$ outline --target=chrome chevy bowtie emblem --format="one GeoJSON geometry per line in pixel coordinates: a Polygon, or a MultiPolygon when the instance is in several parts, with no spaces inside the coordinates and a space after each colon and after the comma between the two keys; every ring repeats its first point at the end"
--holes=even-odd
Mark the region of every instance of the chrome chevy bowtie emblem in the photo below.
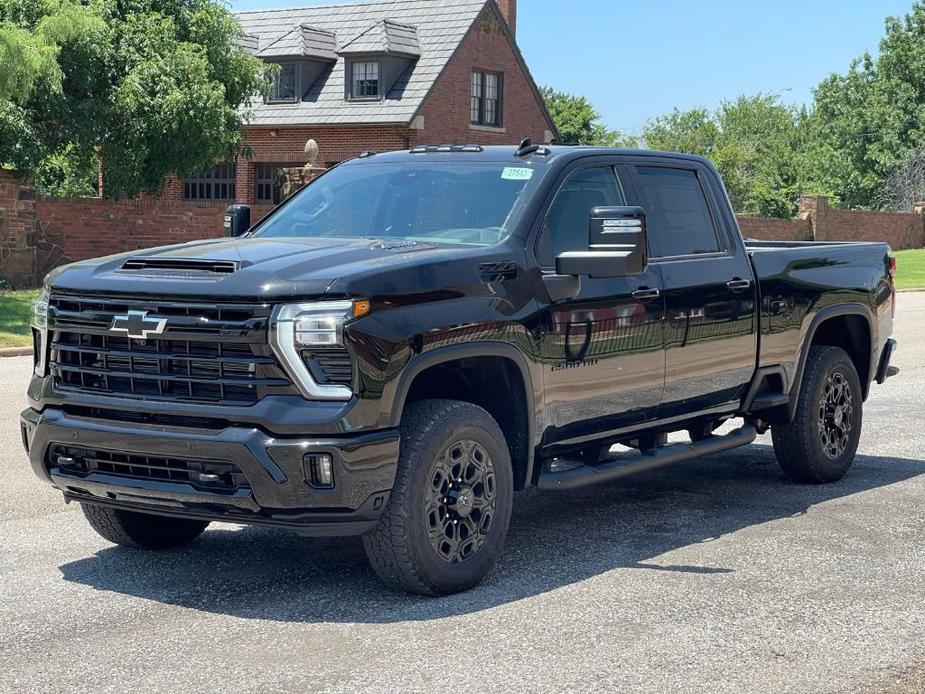
{"type": "Polygon", "coordinates": [[[109,331],[114,332],[125,333],[128,337],[138,339],[146,339],[150,336],[164,333],[167,321],[163,318],[149,318],[146,311],[130,310],[124,315],[114,316],[109,331]]]}

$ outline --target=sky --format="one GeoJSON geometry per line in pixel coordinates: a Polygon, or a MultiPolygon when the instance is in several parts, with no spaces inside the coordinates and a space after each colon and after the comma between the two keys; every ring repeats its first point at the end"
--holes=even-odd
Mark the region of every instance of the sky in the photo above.
{"type": "MultiPolygon", "coordinates": [[[[913,0],[568,0],[518,0],[517,40],[537,84],[588,97],[608,126],[629,134],[637,134],[648,120],[676,108],[715,107],[742,94],[779,93],[783,101],[794,104],[811,104],[813,87],[832,72],[845,72],[853,59],[868,51],[875,55],[887,16],[906,14],[913,0]]],[[[233,11],[328,4],[344,4],[343,0],[230,0],[233,11]]]]}

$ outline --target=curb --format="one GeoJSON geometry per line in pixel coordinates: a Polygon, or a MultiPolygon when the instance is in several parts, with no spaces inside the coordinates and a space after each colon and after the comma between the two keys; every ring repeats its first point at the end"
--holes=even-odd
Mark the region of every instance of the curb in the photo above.
{"type": "Polygon", "coordinates": [[[896,291],[899,293],[918,293],[925,292],[925,288],[908,288],[906,289],[897,289],[896,291]]]}
{"type": "Polygon", "coordinates": [[[0,348],[0,358],[8,357],[27,356],[32,355],[33,351],[32,346],[27,347],[22,347],[0,348]]]}

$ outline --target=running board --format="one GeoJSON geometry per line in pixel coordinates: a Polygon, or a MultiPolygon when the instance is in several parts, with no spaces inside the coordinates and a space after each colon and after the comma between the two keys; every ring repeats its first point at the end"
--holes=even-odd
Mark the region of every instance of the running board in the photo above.
{"type": "Polygon", "coordinates": [[[673,444],[657,448],[647,453],[632,453],[620,455],[594,466],[582,464],[566,470],[542,472],[538,480],[537,488],[544,491],[557,490],[571,490],[620,478],[624,476],[650,470],[664,466],[722,452],[750,444],[758,436],[754,426],[746,425],[725,435],[719,436],[712,436],[696,442],[673,444]]]}

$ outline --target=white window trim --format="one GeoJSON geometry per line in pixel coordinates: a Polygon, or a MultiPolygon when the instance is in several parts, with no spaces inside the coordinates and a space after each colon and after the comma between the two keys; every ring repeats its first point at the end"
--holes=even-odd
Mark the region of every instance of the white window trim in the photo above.
{"type": "Polygon", "coordinates": [[[347,87],[347,98],[351,101],[379,101],[383,99],[382,62],[379,58],[358,58],[350,61],[348,65],[349,81],[347,87]],[[377,95],[358,95],[354,94],[354,90],[356,83],[354,76],[354,70],[357,64],[364,64],[367,63],[375,63],[377,66],[377,95]]]}

